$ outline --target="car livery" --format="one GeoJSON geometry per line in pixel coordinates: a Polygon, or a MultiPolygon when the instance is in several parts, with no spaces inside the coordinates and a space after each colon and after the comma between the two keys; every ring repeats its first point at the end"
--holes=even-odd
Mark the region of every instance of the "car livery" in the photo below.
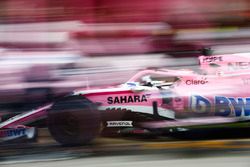
{"type": "Polygon", "coordinates": [[[28,127],[22,126],[24,127],[11,128],[1,129],[0,132],[0,142],[3,142],[11,140],[24,138],[25,139],[35,139],[36,135],[36,133],[37,133],[35,128],[33,127],[28,127]]]}
{"type": "MultiPolygon", "coordinates": [[[[222,73],[214,73],[198,72],[190,70],[180,70],[159,69],[155,70],[143,70],[134,75],[133,77],[123,84],[111,87],[97,88],[79,89],[64,97],[52,103],[39,108],[14,117],[0,124],[0,129],[13,128],[19,125],[27,125],[35,121],[46,117],[48,120],[48,128],[52,136],[55,140],[64,145],[72,145],[87,144],[100,135],[109,135],[111,136],[125,134],[149,134],[166,135],[166,129],[172,127],[196,125],[202,125],[226,123],[232,123],[244,121],[248,121],[250,117],[250,84],[250,74],[250,70],[246,69],[242,71],[238,70],[222,73]]],[[[223,57],[221,58],[211,57],[207,59],[203,59],[204,63],[212,61],[224,61],[223,57]]],[[[11,133],[3,132],[5,136],[11,133]]],[[[210,69],[207,67],[202,69],[205,70],[210,69]]],[[[180,128],[183,132],[186,128],[180,128]]],[[[24,133],[20,130],[20,134],[24,133]]]]}
{"type": "Polygon", "coordinates": [[[199,95],[195,95],[190,97],[190,108],[195,112],[203,113],[207,113],[211,112],[212,109],[211,106],[214,106],[214,111],[215,115],[220,116],[228,116],[233,115],[237,117],[244,116],[250,116],[250,97],[243,97],[245,98],[240,97],[234,98],[236,97],[229,97],[219,96],[215,96],[213,102],[199,95]]]}
{"type": "Polygon", "coordinates": [[[249,53],[238,53],[234,54],[229,54],[219,55],[203,56],[199,56],[199,63],[201,68],[206,70],[207,72],[212,73],[216,72],[221,71],[228,73],[232,73],[230,72],[235,71],[249,70],[250,68],[250,57],[249,53]]]}

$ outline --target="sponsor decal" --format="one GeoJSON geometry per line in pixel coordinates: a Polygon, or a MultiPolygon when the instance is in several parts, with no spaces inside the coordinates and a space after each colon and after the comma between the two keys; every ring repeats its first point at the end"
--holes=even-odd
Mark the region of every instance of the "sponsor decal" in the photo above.
{"type": "Polygon", "coordinates": [[[234,70],[249,69],[250,67],[250,62],[237,62],[233,63],[228,63],[228,69],[230,70],[234,70]]]}
{"type": "Polygon", "coordinates": [[[108,97],[107,99],[107,103],[110,104],[115,104],[130,103],[143,102],[147,102],[147,96],[145,95],[135,95],[131,96],[122,96],[108,97]]]}
{"type": "Polygon", "coordinates": [[[205,62],[210,63],[219,62],[223,61],[222,56],[207,56],[202,59],[203,64],[205,62]]]}
{"type": "MultiPolygon", "coordinates": [[[[214,111],[216,116],[228,116],[233,115],[237,117],[244,116],[250,116],[250,97],[245,98],[239,97],[235,98],[233,97],[215,96],[214,99],[214,111]]],[[[198,113],[208,113],[212,111],[212,105],[211,101],[206,98],[199,95],[194,95],[190,97],[190,107],[191,111],[198,113]]]]}
{"type": "Polygon", "coordinates": [[[25,135],[25,130],[27,129],[23,128],[20,128],[16,129],[12,129],[4,130],[0,130],[0,138],[3,137],[12,137],[21,136],[25,135]]]}
{"type": "Polygon", "coordinates": [[[107,127],[133,127],[132,122],[133,121],[107,121],[107,127]]]}
{"type": "Polygon", "coordinates": [[[206,78],[203,79],[199,79],[201,80],[197,79],[198,80],[195,79],[186,80],[186,83],[185,81],[186,85],[203,85],[209,82],[207,80],[206,78]]]}
{"type": "Polygon", "coordinates": [[[209,100],[204,97],[198,95],[194,95],[190,97],[190,107],[191,111],[198,113],[207,113],[211,111],[211,105],[209,101],[209,100]]]}

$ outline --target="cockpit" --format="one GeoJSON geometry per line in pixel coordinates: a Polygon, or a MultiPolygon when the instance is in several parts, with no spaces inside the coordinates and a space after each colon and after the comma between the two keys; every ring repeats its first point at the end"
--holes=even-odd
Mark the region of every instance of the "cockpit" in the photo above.
{"type": "Polygon", "coordinates": [[[137,83],[137,85],[143,86],[156,87],[160,88],[165,87],[169,87],[173,85],[177,82],[180,81],[180,77],[178,77],[174,75],[167,75],[170,74],[162,71],[156,71],[154,72],[145,72],[140,75],[136,75],[138,76],[133,78],[129,81],[132,82],[132,81],[136,83],[137,83]]]}
{"type": "Polygon", "coordinates": [[[141,83],[139,84],[143,86],[147,86],[164,87],[169,87],[176,83],[176,82],[181,79],[175,76],[159,76],[151,75],[147,75],[142,77],[139,83],[141,83]]]}

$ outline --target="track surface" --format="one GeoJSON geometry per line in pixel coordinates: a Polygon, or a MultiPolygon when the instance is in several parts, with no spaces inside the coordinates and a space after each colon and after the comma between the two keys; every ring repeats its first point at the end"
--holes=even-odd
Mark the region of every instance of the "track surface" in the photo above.
{"type": "Polygon", "coordinates": [[[200,166],[214,166],[225,166],[229,167],[233,166],[242,167],[250,167],[250,139],[232,139],[216,140],[176,141],[172,139],[158,139],[145,141],[145,140],[120,139],[100,138],[92,145],[81,147],[62,147],[55,142],[50,138],[43,138],[38,141],[38,143],[14,144],[4,145],[0,146],[0,166],[7,167],[8,166],[25,167],[34,166],[34,162],[36,167],[50,166],[54,167],[61,166],[88,166],[107,167],[118,166],[122,167],[131,166],[141,166],[145,167],[150,166],[169,166],[174,167],[183,166],[187,167],[200,166]]]}
{"type": "MultiPolygon", "coordinates": [[[[198,166],[209,167],[213,166],[214,167],[220,167],[224,166],[231,167],[250,167],[250,161],[249,156],[239,156],[217,157],[205,157],[197,159],[183,158],[169,159],[160,153],[159,155],[155,155],[145,156],[147,155],[139,156],[127,156],[105,157],[84,158],[78,159],[73,159],[56,161],[40,162],[35,163],[35,167],[44,167],[51,166],[49,167],[69,166],[80,167],[85,166],[92,167],[117,167],[115,166],[123,167],[140,166],[144,167],[161,166],[166,166],[177,167],[181,166],[190,167],[198,166]]],[[[34,166],[34,163],[28,162],[24,162],[26,163],[12,164],[1,165],[4,167],[6,166],[21,167],[27,167],[34,166]]]]}

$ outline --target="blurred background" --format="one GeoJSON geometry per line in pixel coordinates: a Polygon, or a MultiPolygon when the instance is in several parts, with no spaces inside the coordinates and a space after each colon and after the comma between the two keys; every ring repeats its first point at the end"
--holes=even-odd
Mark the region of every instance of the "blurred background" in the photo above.
{"type": "Polygon", "coordinates": [[[21,112],[38,106],[70,92],[76,88],[101,85],[111,85],[125,82],[136,70],[155,67],[175,67],[197,65],[197,57],[201,53],[197,50],[207,47],[213,48],[216,54],[226,53],[245,52],[249,51],[250,37],[249,21],[250,17],[250,0],[212,0],[204,2],[197,0],[158,0],[154,1],[150,0],[129,0],[125,1],[109,0],[59,0],[55,1],[49,0],[0,0],[0,97],[1,115],[7,112],[21,112]]]}
{"type": "Polygon", "coordinates": [[[215,54],[246,52],[250,52],[250,0],[211,0],[207,1],[195,0],[129,0],[123,1],[117,0],[0,0],[0,122],[18,113],[29,110],[54,100],[68,93],[77,88],[82,88],[91,86],[112,85],[123,83],[137,71],[146,68],[175,67],[179,68],[197,66],[200,49],[208,47],[213,49],[215,54]]]}

